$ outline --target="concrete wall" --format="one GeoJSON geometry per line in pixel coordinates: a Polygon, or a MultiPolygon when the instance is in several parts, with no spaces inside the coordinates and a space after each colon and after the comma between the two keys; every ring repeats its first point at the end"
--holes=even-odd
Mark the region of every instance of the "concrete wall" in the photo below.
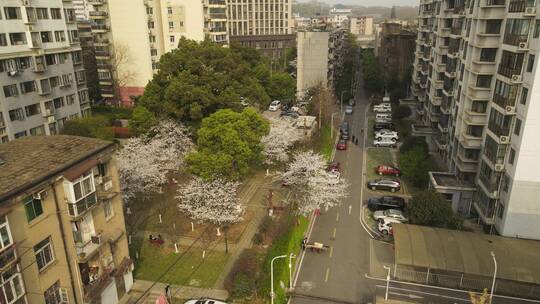
{"type": "Polygon", "coordinates": [[[302,97],[306,90],[320,83],[327,85],[328,63],[328,48],[329,32],[297,32],[297,61],[297,94],[298,98],[302,97]]]}

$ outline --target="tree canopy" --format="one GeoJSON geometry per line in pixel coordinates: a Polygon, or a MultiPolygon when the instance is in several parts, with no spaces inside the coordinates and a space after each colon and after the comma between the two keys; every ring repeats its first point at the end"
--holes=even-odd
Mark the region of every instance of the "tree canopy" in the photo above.
{"type": "Polygon", "coordinates": [[[450,203],[438,193],[430,190],[431,191],[422,191],[415,194],[412,199],[407,209],[407,213],[410,219],[413,224],[423,225],[442,228],[457,229],[461,229],[462,225],[462,220],[454,214],[450,203]]]}
{"type": "Polygon", "coordinates": [[[112,141],[114,138],[114,132],[110,126],[110,120],[103,116],[94,116],[90,117],[87,117],[69,120],[64,123],[62,130],[62,134],[89,137],[99,138],[104,140],[108,140],[112,141]]]}
{"type": "Polygon", "coordinates": [[[170,52],[161,56],[159,64],[159,71],[148,84],[138,103],[146,108],[157,116],[168,116],[186,123],[198,123],[205,117],[220,109],[229,108],[237,110],[241,109],[241,97],[245,98],[251,102],[266,107],[271,100],[263,84],[264,79],[258,78],[265,76],[264,66],[260,66],[261,56],[256,50],[242,47],[225,48],[209,41],[205,41],[200,43],[182,38],[179,43],[177,48],[170,52]]]}
{"type": "Polygon", "coordinates": [[[202,122],[201,128],[197,131],[197,138],[198,150],[190,154],[187,158],[188,168],[190,172],[206,180],[212,180],[218,178],[225,178],[236,180],[245,175],[249,170],[250,165],[255,165],[260,164],[263,159],[262,153],[263,149],[261,142],[261,138],[269,133],[269,122],[265,119],[252,108],[246,108],[241,113],[228,109],[220,110],[206,118],[202,122]]]}

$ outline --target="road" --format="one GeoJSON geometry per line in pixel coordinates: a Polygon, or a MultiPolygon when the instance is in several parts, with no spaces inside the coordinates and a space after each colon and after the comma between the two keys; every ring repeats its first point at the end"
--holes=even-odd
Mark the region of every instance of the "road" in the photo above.
{"type": "MultiPolygon", "coordinates": [[[[349,196],[342,201],[341,205],[324,212],[316,218],[309,241],[322,243],[330,246],[330,250],[322,253],[305,252],[295,284],[294,295],[289,303],[300,304],[346,303],[373,303],[375,294],[384,297],[387,281],[368,277],[370,264],[369,255],[371,235],[363,228],[360,218],[362,203],[372,196],[379,195],[364,188],[363,169],[368,171],[372,168],[364,168],[365,150],[363,141],[359,141],[359,146],[353,145],[350,141],[346,151],[336,151],[335,160],[341,163],[342,175],[350,184],[349,196]]],[[[439,303],[443,304],[464,303],[470,303],[468,292],[400,282],[389,282],[389,299],[403,300],[413,303],[439,303]]],[[[368,106],[368,99],[364,90],[361,73],[360,75],[355,94],[356,104],[353,114],[345,116],[345,120],[349,121],[353,135],[360,135],[360,128],[366,127],[366,118],[365,114],[368,106]]],[[[495,296],[492,302],[498,304],[540,303],[540,301],[521,300],[495,296]]]]}

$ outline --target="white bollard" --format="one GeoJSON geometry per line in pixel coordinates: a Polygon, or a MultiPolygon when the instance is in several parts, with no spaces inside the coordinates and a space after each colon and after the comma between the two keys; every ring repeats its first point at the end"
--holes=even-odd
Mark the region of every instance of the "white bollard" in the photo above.
{"type": "Polygon", "coordinates": [[[162,215],[161,214],[157,215],[159,216],[159,223],[162,223],[162,215]]]}
{"type": "Polygon", "coordinates": [[[173,229],[176,230],[176,226],[174,222],[173,225],[173,229]]]}
{"type": "Polygon", "coordinates": [[[131,213],[131,209],[128,205],[128,207],[126,207],[126,214],[131,215],[132,211],[131,213]]]}
{"type": "Polygon", "coordinates": [[[194,229],[194,224],[195,223],[191,222],[191,230],[193,233],[194,229]]]}
{"type": "Polygon", "coordinates": [[[202,259],[205,259],[205,252],[207,251],[203,250],[202,255],[202,259]]]}
{"type": "Polygon", "coordinates": [[[266,172],[266,176],[269,176],[270,175],[269,170],[267,167],[266,172]]]}
{"type": "Polygon", "coordinates": [[[174,242],[175,252],[175,253],[179,253],[178,247],[176,242],[175,244],[174,242]]]}
{"type": "Polygon", "coordinates": [[[217,227],[217,236],[221,236],[220,229],[221,228],[217,227]]]}

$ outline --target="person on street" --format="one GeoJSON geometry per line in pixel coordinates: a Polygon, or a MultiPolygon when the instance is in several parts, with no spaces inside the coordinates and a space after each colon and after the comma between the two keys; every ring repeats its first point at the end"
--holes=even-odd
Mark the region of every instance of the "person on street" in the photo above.
{"type": "Polygon", "coordinates": [[[352,136],[352,142],[354,143],[356,138],[354,134],[352,136]]]}

